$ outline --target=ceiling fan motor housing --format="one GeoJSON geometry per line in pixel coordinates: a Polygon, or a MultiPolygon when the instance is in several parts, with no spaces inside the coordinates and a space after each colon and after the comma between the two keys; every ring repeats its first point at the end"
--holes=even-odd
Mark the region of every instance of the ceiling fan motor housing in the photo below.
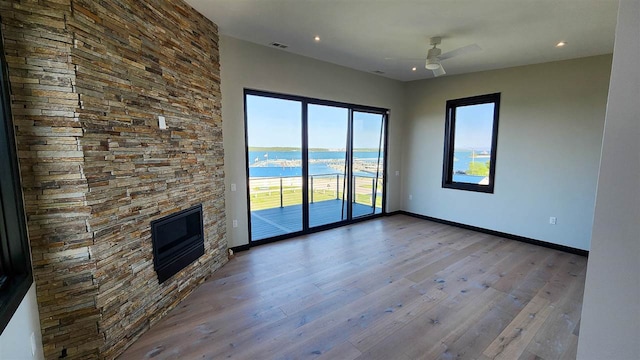
{"type": "Polygon", "coordinates": [[[441,49],[435,47],[428,50],[427,58],[430,59],[434,59],[441,54],[441,49]]]}
{"type": "Polygon", "coordinates": [[[441,66],[438,58],[437,58],[441,53],[441,49],[436,48],[434,44],[434,47],[428,50],[428,52],[426,62],[426,66],[425,64],[426,69],[433,70],[438,68],[441,66]]]}
{"type": "Polygon", "coordinates": [[[427,58],[425,66],[426,69],[433,70],[437,69],[441,66],[437,58],[427,58]]]}

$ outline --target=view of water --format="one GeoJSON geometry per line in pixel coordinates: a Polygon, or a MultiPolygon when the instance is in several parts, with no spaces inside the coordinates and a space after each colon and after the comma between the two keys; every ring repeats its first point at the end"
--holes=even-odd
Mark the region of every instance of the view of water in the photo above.
{"type": "MultiPolygon", "coordinates": [[[[454,171],[464,171],[468,169],[470,164],[473,160],[471,151],[454,151],[454,171]]],[[[480,155],[476,154],[475,162],[481,163],[485,163],[490,160],[488,155],[480,155]]]]}
{"type": "Polygon", "coordinates": [[[476,184],[480,183],[486,176],[479,176],[460,174],[456,174],[457,171],[465,171],[469,168],[469,164],[473,161],[481,163],[486,163],[489,159],[488,155],[484,156],[476,154],[475,161],[472,156],[472,151],[455,151],[454,154],[453,177],[453,181],[460,182],[476,184]]]}
{"type": "MultiPolygon", "coordinates": [[[[338,151],[311,151],[309,154],[309,175],[332,174],[342,174],[344,171],[333,168],[322,162],[313,162],[313,160],[334,160],[339,161],[345,159],[345,153],[338,151]]],[[[301,166],[273,166],[250,166],[249,171],[250,177],[276,177],[299,176],[303,175],[301,166]]],[[[301,160],[301,152],[297,151],[275,151],[265,152],[249,151],[250,164],[254,164],[262,162],[266,160],[272,161],[277,160],[301,160]]],[[[354,151],[354,158],[366,161],[376,161],[378,157],[378,151],[354,151]]],[[[354,171],[354,175],[365,176],[369,176],[376,175],[371,173],[354,171]]]]}
{"type": "Polygon", "coordinates": [[[482,176],[478,176],[459,174],[454,174],[453,177],[453,181],[456,182],[460,182],[474,184],[478,184],[486,177],[482,176]]]}
{"type": "MultiPolygon", "coordinates": [[[[249,151],[249,158],[252,163],[256,161],[256,159],[260,160],[264,160],[267,158],[270,160],[301,160],[301,151],[271,151],[267,152],[261,151],[260,152],[254,151],[249,151]]],[[[346,153],[339,151],[309,151],[309,159],[344,159],[346,153]]],[[[354,151],[354,158],[375,159],[378,155],[378,151],[354,151]]]]}
{"type": "MultiPolygon", "coordinates": [[[[302,167],[273,167],[250,167],[249,172],[250,177],[283,177],[302,176],[302,167]]],[[[330,174],[343,173],[324,164],[310,164],[309,169],[309,175],[330,174]]]]}
{"type": "MultiPolygon", "coordinates": [[[[300,166],[251,166],[249,170],[250,177],[279,177],[302,176],[302,170],[300,166]]],[[[456,161],[454,161],[454,181],[478,184],[485,176],[478,176],[459,174],[455,174],[456,171],[466,171],[472,160],[472,151],[456,151],[454,154],[456,161]]],[[[269,160],[301,160],[301,152],[295,151],[277,151],[265,152],[249,151],[249,158],[252,164],[269,160]]],[[[344,160],[345,152],[335,151],[321,151],[315,152],[311,151],[309,154],[309,160],[344,160]]],[[[342,171],[331,167],[322,162],[313,162],[311,161],[309,165],[309,175],[332,174],[337,174],[342,173],[342,171]]],[[[367,161],[376,161],[378,156],[378,151],[354,151],[354,158],[367,161]]],[[[480,157],[476,156],[475,161],[483,163],[489,161],[489,157],[480,157]]],[[[363,176],[372,176],[370,173],[356,171],[353,174],[363,176]]]]}

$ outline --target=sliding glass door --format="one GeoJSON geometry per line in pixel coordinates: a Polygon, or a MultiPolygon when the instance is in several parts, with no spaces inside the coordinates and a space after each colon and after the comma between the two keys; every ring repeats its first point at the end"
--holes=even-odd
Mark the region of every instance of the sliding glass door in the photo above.
{"type": "Polygon", "coordinates": [[[307,120],[308,146],[308,166],[309,170],[308,181],[309,203],[309,227],[315,227],[347,220],[346,189],[347,184],[346,180],[348,161],[348,134],[349,110],[345,108],[313,104],[309,104],[307,120]]]}
{"type": "Polygon", "coordinates": [[[302,210],[303,198],[302,167],[302,103],[298,101],[252,95],[248,94],[245,99],[247,123],[246,132],[247,139],[249,203],[252,240],[259,240],[303,231],[303,214],[302,210]]]}
{"type": "Polygon", "coordinates": [[[384,200],[384,155],[386,123],[386,111],[382,109],[361,107],[347,104],[247,90],[245,94],[248,192],[251,242],[268,241],[308,232],[318,228],[326,228],[349,222],[354,219],[382,213],[384,200]]]}
{"type": "Polygon", "coordinates": [[[353,123],[352,190],[352,201],[353,217],[358,217],[381,213],[384,188],[383,174],[384,166],[384,134],[385,114],[354,111],[353,116],[353,123]]]}

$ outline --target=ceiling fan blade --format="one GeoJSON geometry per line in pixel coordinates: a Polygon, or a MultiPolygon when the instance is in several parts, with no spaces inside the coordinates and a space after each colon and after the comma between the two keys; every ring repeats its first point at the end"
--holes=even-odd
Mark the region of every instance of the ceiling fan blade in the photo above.
{"type": "Polygon", "coordinates": [[[435,77],[438,77],[446,74],[446,73],[442,65],[440,63],[440,66],[436,69],[432,70],[435,77]]]}
{"type": "Polygon", "coordinates": [[[436,57],[440,60],[450,59],[448,58],[450,58],[461,55],[474,52],[481,51],[482,49],[479,45],[475,44],[472,44],[447,52],[436,57]]]}

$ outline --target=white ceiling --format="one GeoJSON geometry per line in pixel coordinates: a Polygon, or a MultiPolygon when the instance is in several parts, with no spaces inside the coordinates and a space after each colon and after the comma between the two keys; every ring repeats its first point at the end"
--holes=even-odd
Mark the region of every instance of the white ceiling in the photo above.
{"type": "Polygon", "coordinates": [[[423,67],[430,36],[443,36],[442,53],[476,42],[483,50],[442,61],[448,75],[612,53],[613,48],[618,0],[185,0],[191,5],[218,25],[220,33],[266,46],[273,42],[289,45],[286,51],[367,72],[382,71],[386,77],[406,81],[429,78],[434,75],[423,67]],[[554,47],[561,40],[569,44],[562,48],[554,47]],[[318,42],[313,41],[316,35],[322,39],[318,42]],[[410,70],[414,65],[418,71],[410,70]]]}

